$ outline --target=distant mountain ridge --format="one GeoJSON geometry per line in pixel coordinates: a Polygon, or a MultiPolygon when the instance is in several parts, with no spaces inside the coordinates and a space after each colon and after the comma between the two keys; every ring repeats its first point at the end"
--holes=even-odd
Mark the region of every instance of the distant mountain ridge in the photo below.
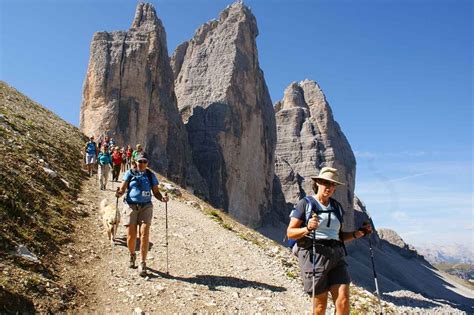
{"type": "Polygon", "coordinates": [[[461,244],[445,245],[430,244],[422,246],[417,246],[417,252],[424,256],[426,260],[433,264],[444,263],[455,263],[474,264],[474,251],[471,244],[461,244]]]}

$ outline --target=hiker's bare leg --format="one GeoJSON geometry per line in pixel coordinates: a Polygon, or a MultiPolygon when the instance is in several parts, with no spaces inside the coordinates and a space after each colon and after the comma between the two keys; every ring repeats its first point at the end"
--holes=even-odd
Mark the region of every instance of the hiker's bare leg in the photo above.
{"type": "Polygon", "coordinates": [[[349,285],[347,284],[337,284],[332,286],[331,285],[330,290],[336,310],[335,313],[337,315],[349,315],[350,311],[349,294],[349,285]]]}
{"type": "Polygon", "coordinates": [[[146,262],[147,252],[148,254],[149,239],[150,225],[148,224],[143,223],[141,224],[140,235],[140,250],[141,260],[142,262],[146,262]]]}
{"type": "Polygon", "coordinates": [[[133,224],[131,224],[127,226],[127,246],[130,252],[130,254],[134,254],[135,252],[136,241],[137,231],[137,225],[133,224]]]}
{"type": "Polygon", "coordinates": [[[325,292],[318,295],[315,295],[315,297],[313,301],[314,305],[315,315],[324,315],[326,310],[327,304],[328,292],[325,292]]]}

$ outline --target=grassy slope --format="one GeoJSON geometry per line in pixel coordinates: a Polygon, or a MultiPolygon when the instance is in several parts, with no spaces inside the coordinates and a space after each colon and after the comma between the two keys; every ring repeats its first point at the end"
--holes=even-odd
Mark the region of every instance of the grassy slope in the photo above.
{"type": "Polygon", "coordinates": [[[0,82],[0,165],[0,262],[0,271],[4,269],[0,276],[0,305],[8,305],[14,300],[26,299],[25,309],[31,309],[30,300],[36,294],[35,287],[40,281],[41,276],[54,277],[54,273],[51,268],[54,261],[53,257],[58,251],[60,246],[69,240],[69,235],[73,227],[74,212],[72,210],[84,176],[80,169],[81,149],[86,140],[80,131],[1,81],[0,82]],[[40,259],[41,264],[33,264],[14,255],[15,248],[20,244],[24,245],[40,259]],[[48,175],[44,169],[45,165],[59,175],[55,178],[48,175]]]}

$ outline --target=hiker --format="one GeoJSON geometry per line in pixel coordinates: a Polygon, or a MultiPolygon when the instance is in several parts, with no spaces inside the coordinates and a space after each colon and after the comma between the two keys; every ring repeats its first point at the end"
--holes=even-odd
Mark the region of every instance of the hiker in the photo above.
{"type": "Polygon", "coordinates": [[[109,144],[109,137],[106,135],[105,135],[102,140],[101,142],[100,140],[99,148],[101,151],[102,147],[107,146],[108,148],[109,144]]]}
{"type": "Polygon", "coordinates": [[[136,157],[137,168],[127,171],[123,177],[123,183],[116,193],[116,197],[120,197],[126,193],[124,200],[125,206],[123,212],[123,223],[127,230],[127,246],[130,252],[130,259],[129,268],[135,268],[136,257],[135,248],[137,233],[137,225],[141,225],[140,230],[140,255],[141,261],[138,267],[139,275],[143,277],[147,276],[146,264],[149,242],[149,234],[153,213],[152,194],[162,202],[168,202],[168,197],[161,194],[158,187],[158,180],[151,170],[147,169],[148,161],[145,155],[139,153],[136,157]]]}
{"type": "Polygon", "coordinates": [[[127,146],[126,155],[126,159],[127,157],[126,164],[127,170],[131,168],[131,163],[133,150],[132,150],[130,145],[127,146]]]}
{"type": "Polygon", "coordinates": [[[312,177],[315,196],[308,196],[300,200],[296,206],[290,214],[290,221],[287,231],[288,238],[297,240],[292,252],[297,255],[305,292],[312,296],[313,310],[314,314],[325,314],[328,296],[330,291],[336,310],[335,314],[349,314],[349,288],[350,280],[345,259],[345,248],[344,243],[364,236],[373,231],[369,224],[365,225],[359,230],[351,232],[341,232],[344,211],[339,202],[332,198],[337,185],[345,185],[339,181],[338,170],[330,167],[323,167],[317,177],[312,177]]]}
{"type": "Polygon", "coordinates": [[[133,151],[132,156],[132,162],[137,160],[136,157],[140,154],[146,154],[143,151],[142,145],[141,144],[137,144],[136,146],[136,150],[133,151]]]}
{"type": "Polygon", "coordinates": [[[113,150],[116,146],[116,141],[111,137],[108,144],[110,149],[113,150]]]}
{"type": "Polygon", "coordinates": [[[101,148],[101,151],[98,156],[99,168],[99,182],[100,190],[106,190],[106,187],[108,180],[110,168],[112,167],[112,159],[110,153],[109,154],[107,145],[103,144],[101,148]]]}
{"type": "Polygon", "coordinates": [[[89,176],[92,176],[93,169],[95,165],[97,158],[98,150],[97,145],[94,141],[94,136],[90,136],[89,141],[85,144],[84,151],[86,152],[85,159],[87,169],[89,176]]]}
{"type": "Polygon", "coordinates": [[[127,156],[125,150],[125,149],[123,146],[120,150],[121,157],[122,159],[121,167],[121,171],[123,174],[126,170],[127,160],[127,156]]]}
{"type": "Polygon", "coordinates": [[[119,147],[117,145],[114,149],[113,147],[112,160],[113,165],[112,174],[112,181],[113,181],[117,182],[119,177],[120,172],[122,163],[122,155],[119,151],[119,147]]]}

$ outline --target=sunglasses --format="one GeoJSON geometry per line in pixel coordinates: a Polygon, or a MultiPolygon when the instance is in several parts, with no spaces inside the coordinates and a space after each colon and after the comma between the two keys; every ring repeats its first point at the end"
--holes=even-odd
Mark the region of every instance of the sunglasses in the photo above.
{"type": "Polygon", "coordinates": [[[145,164],[148,162],[144,160],[141,160],[137,162],[140,164],[145,164]]]}
{"type": "Polygon", "coordinates": [[[319,179],[318,182],[318,183],[327,187],[336,186],[336,183],[325,180],[323,180],[319,179]]]}

